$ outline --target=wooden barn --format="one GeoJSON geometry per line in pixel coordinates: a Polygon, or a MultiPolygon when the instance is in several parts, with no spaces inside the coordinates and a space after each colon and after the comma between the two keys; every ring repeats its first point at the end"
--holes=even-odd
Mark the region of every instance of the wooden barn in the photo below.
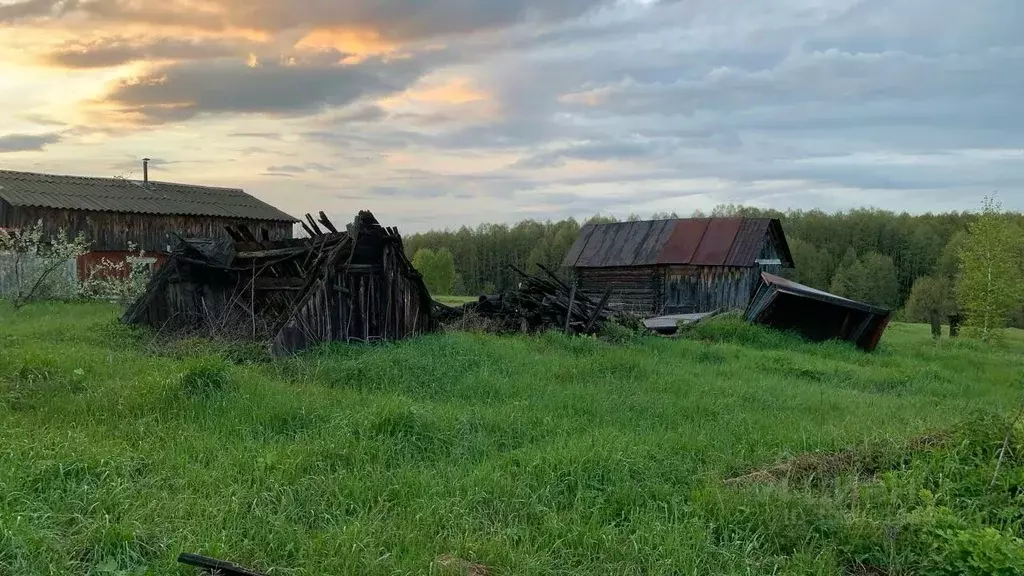
{"type": "Polygon", "coordinates": [[[181,237],[228,238],[225,226],[243,224],[266,231],[269,239],[291,238],[296,219],[238,189],[149,181],[147,170],[142,181],[122,179],[69,176],[0,170],[0,228],[24,228],[42,221],[45,235],[52,236],[62,229],[72,237],[82,232],[91,243],[91,252],[80,258],[77,264],[78,275],[83,278],[104,258],[116,262],[131,258],[128,247],[133,244],[146,252],[144,262],[158,268],[181,237]]]}
{"type": "Polygon", "coordinates": [[[709,219],[675,219],[586,225],[563,262],[581,292],[593,298],[599,298],[608,288],[612,288],[611,307],[643,314],[691,314],[746,307],[757,289],[762,272],[778,273],[795,265],[779,219],[759,218],[713,218],[709,219]]]}

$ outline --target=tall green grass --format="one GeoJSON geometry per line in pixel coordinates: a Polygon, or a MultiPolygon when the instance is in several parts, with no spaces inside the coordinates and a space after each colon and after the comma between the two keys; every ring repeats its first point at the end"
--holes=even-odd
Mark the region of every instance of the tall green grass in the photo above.
{"type": "Polygon", "coordinates": [[[181,550],[221,557],[277,574],[438,574],[448,569],[435,561],[444,554],[485,565],[495,574],[839,574],[858,565],[892,574],[933,573],[945,567],[1012,566],[1019,548],[1021,461],[1009,457],[995,487],[989,487],[1005,418],[1024,393],[1024,338],[1017,332],[995,348],[964,340],[932,342],[925,326],[895,325],[871,356],[842,344],[811,345],[791,336],[727,321],[698,326],[683,339],[638,338],[619,344],[552,334],[521,338],[447,333],[383,346],[330,346],[287,360],[270,361],[250,348],[195,341],[156,346],[147,333],[119,326],[110,306],[52,304],[0,310],[0,574],[191,574],[174,562],[181,550]],[[884,455],[881,469],[841,468],[817,478],[797,477],[742,483],[722,482],[797,456],[845,450],[884,455]],[[942,431],[942,446],[917,449],[914,438],[942,431]]]}

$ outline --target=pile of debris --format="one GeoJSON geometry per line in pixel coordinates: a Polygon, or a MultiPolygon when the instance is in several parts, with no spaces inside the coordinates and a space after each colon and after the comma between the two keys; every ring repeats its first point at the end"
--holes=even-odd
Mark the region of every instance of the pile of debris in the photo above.
{"type": "Polygon", "coordinates": [[[537,265],[542,274],[531,275],[513,266],[509,267],[523,277],[517,288],[511,291],[495,295],[482,295],[477,302],[473,302],[454,308],[435,303],[435,315],[443,322],[452,323],[471,314],[490,320],[502,331],[514,331],[529,332],[554,329],[561,330],[568,334],[593,334],[599,331],[603,323],[614,317],[615,313],[607,307],[611,292],[610,288],[597,303],[576,290],[576,286],[570,286],[547,268],[537,265]]]}
{"type": "Polygon", "coordinates": [[[160,331],[195,332],[238,339],[271,340],[274,354],[288,355],[325,342],[396,340],[438,330],[439,325],[433,314],[430,296],[421,276],[407,259],[398,229],[382,227],[371,213],[363,210],[344,231],[339,231],[322,211],[318,222],[307,214],[306,238],[270,241],[264,230],[259,236],[243,225],[226,228],[231,239],[217,240],[183,239],[149,283],[146,292],[123,314],[122,323],[152,326],[160,331]]]}

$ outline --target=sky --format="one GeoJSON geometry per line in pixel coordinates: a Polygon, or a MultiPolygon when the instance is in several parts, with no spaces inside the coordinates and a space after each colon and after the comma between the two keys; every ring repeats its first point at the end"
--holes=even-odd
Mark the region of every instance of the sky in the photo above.
{"type": "Polygon", "coordinates": [[[983,195],[995,193],[1005,208],[1024,211],[1024,1],[1015,0],[363,0],[0,0],[0,169],[141,178],[141,157],[151,157],[151,179],[242,188],[293,215],[322,210],[344,222],[360,209],[371,209],[382,221],[409,231],[531,219],[705,211],[724,203],[832,211],[867,206],[913,212],[979,209],[983,195]]]}

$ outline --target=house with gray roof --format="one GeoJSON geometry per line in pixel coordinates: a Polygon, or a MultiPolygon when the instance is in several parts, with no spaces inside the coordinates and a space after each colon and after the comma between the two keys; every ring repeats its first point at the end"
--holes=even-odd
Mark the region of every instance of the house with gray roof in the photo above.
{"type": "Polygon", "coordinates": [[[146,176],[142,181],[119,178],[84,177],[0,170],[0,228],[22,228],[42,221],[45,235],[52,236],[62,229],[72,236],[82,233],[91,244],[92,252],[79,260],[77,273],[84,278],[89,268],[105,258],[116,261],[130,257],[129,248],[133,245],[145,251],[153,264],[160,264],[180,237],[229,238],[225,227],[244,225],[268,241],[292,238],[294,224],[298,221],[288,214],[238,189],[152,181],[146,176]]]}

